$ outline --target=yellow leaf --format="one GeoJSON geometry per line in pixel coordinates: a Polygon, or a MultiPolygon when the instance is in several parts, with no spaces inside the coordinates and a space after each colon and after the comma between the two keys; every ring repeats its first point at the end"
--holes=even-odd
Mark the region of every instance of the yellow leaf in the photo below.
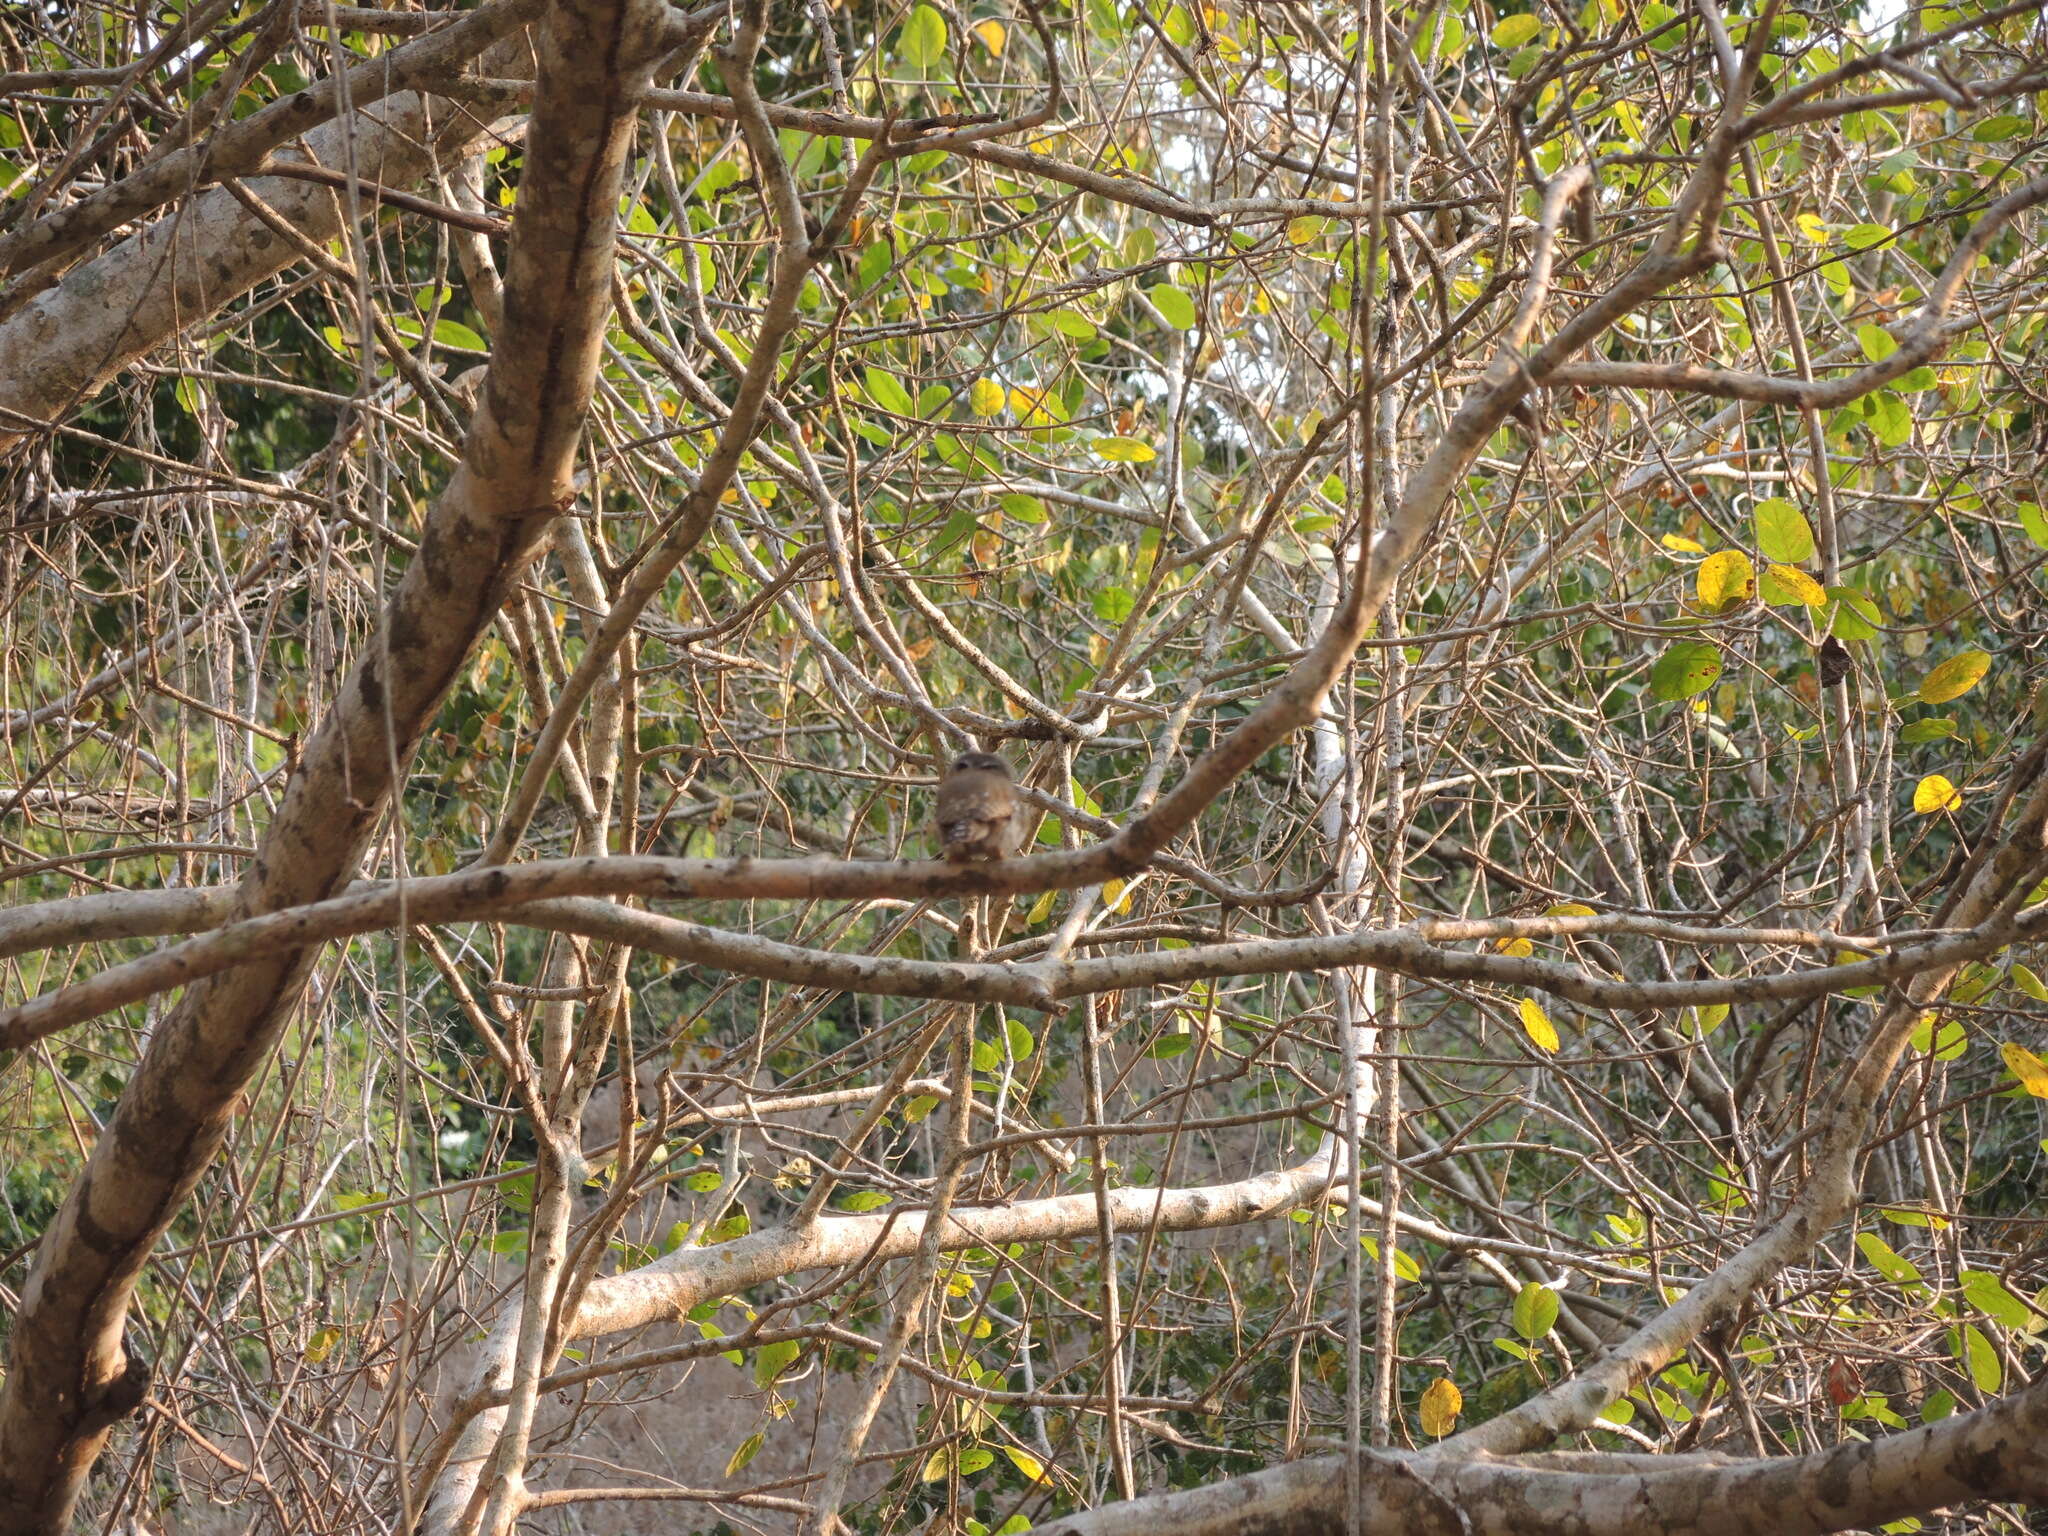
{"type": "Polygon", "coordinates": [[[326,1361],[341,1338],[341,1330],[332,1326],[326,1326],[317,1330],[308,1341],[304,1351],[304,1358],[309,1364],[320,1365],[326,1361]]]}
{"type": "Polygon", "coordinates": [[[1000,414],[1005,404],[1005,392],[1002,386],[991,378],[980,378],[970,387],[969,398],[970,407],[977,416],[987,418],[1000,414]]]}
{"type": "Polygon", "coordinates": [[[2006,1041],[2000,1048],[2001,1058],[2030,1095],[2048,1100],[2048,1062],[2016,1043],[2006,1041]]]}
{"type": "Polygon", "coordinates": [[[1533,998],[1523,997],[1518,1004],[1519,1016],[1525,1030],[1533,1042],[1546,1053],[1556,1053],[1560,1044],[1560,1038],[1554,1025],[1540,1005],[1533,998]]]}
{"type": "Polygon", "coordinates": [[[1668,533],[1662,536],[1661,542],[1666,549],[1681,553],[1705,553],[1704,546],[1692,539],[1680,534],[1668,533]]]}
{"type": "Polygon", "coordinates": [[[1923,679],[1918,690],[1918,696],[1922,702],[1933,704],[1943,703],[1970,692],[1989,670],[1991,659],[1984,651],[1974,649],[1961,652],[1937,665],[1923,679]]]}
{"type": "Polygon", "coordinates": [[[946,1476],[950,1468],[952,1459],[950,1448],[942,1448],[930,1454],[921,1470],[920,1480],[927,1482],[936,1481],[946,1476]]]}
{"type": "Polygon", "coordinates": [[[1743,551],[1730,549],[1719,551],[1707,557],[1698,568],[1696,580],[1699,602],[1710,611],[1719,611],[1749,597],[1755,589],[1754,567],[1743,551]]]}
{"type": "Polygon", "coordinates": [[[1450,1378],[1440,1378],[1425,1390],[1420,1403],[1421,1425],[1425,1434],[1433,1438],[1440,1438],[1451,1431],[1462,1409],[1462,1392],[1450,1378]]]}
{"type": "Polygon", "coordinates": [[[1042,1482],[1048,1480],[1046,1470],[1036,1457],[1017,1447],[1005,1446],[1004,1451],[1006,1455],[1022,1474],[1028,1479],[1035,1482],[1042,1482]]]}
{"type": "Polygon", "coordinates": [[[1057,895],[1057,891],[1047,890],[1035,901],[1026,918],[1027,926],[1034,926],[1046,920],[1052,912],[1057,895]]]}
{"type": "Polygon", "coordinates": [[[1824,607],[1828,600],[1824,587],[1810,575],[1796,567],[1774,563],[1767,566],[1762,579],[1761,591],[1765,601],[1781,606],[1796,603],[1815,608],[1824,607]]]}
{"type": "Polygon", "coordinates": [[[1311,243],[1321,235],[1331,221],[1318,215],[1300,215],[1290,220],[1286,228],[1286,237],[1291,244],[1299,246],[1311,243]]]}
{"type": "Polygon", "coordinates": [[[1496,941],[1496,948],[1500,953],[1517,958],[1524,958],[1533,954],[1533,943],[1527,937],[1508,937],[1496,941]]]}
{"type": "Polygon", "coordinates": [[[1002,21],[987,19],[976,24],[970,29],[994,57],[1002,58],[1006,46],[1007,33],[1002,21]]]}
{"type": "Polygon", "coordinates": [[[1941,774],[1930,774],[1920,780],[1914,792],[1913,805],[1916,812],[1925,815],[1943,811],[1960,809],[1962,802],[1960,794],[1950,780],[1941,774]]]}
{"type": "Polygon", "coordinates": [[[1582,903],[1574,902],[1556,903],[1546,909],[1546,916],[1584,916],[1588,917],[1597,915],[1594,909],[1582,903]]]}
{"type": "Polygon", "coordinates": [[[1106,436],[1096,440],[1091,446],[1097,457],[1113,463],[1139,464],[1151,461],[1156,458],[1156,451],[1149,444],[1137,439],[1121,436],[1106,436]]]}
{"type": "Polygon", "coordinates": [[[1118,915],[1128,913],[1130,901],[1127,884],[1119,879],[1113,879],[1104,883],[1103,890],[1104,903],[1111,912],[1118,915]]]}
{"type": "Polygon", "coordinates": [[[741,1443],[729,1459],[725,1474],[728,1478],[741,1470],[751,1461],[761,1448],[765,1435],[761,1432],[756,1432],[741,1443]]]}

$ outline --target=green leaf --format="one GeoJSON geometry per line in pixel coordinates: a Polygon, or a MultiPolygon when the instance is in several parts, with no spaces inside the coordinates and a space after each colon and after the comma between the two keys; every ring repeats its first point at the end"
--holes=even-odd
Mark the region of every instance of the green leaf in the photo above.
{"type": "Polygon", "coordinates": [[[948,35],[945,20],[938,10],[927,4],[918,4],[904,24],[897,38],[897,56],[909,70],[921,76],[927,74],[931,66],[944,57],[948,35]]]}
{"type": "Polygon", "coordinates": [[[999,504],[1006,516],[1027,524],[1038,525],[1046,523],[1048,519],[1047,508],[1041,498],[1023,493],[1007,493],[999,498],[999,504]]]}
{"type": "Polygon", "coordinates": [[[2007,1328],[2025,1330],[2033,1320],[2034,1314],[2027,1304],[2007,1287],[1997,1274],[1988,1271],[1965,1269],[1958,1272],[1958,1283],[1965,1299],[1974,1307],[2007,1328]]]}
{"type": "Polygon", "coordinates": [[[2027,120],[2014,114],[2000,114],[1979,122],[1972,131],[1973,140],[1982,143],[1998,142],[2017,136],[2027,130],[2027,120]]]}
{"type": "Polygon", "coordinates": [[[2048,516],[2037,502],[2027,501],[2019,504],[2016,510],[2021,527],[2031,541],[2043,549],[2048,549],[2048,516]]]}
{"type": "Polygon", "coordinates": [[[860,1190],[849,1193],[840,1202],[840,1209],[857,1214],[873,1210],[890,1203],[891,1197],[885,1192],[874,1190],[860,1190]]]}
{"type": "Polygon", "coordinates": [[[1874,1233],[1860,1233],[1855,1239],[1857,1246],[1874,1268],[1888,1280],[1898,1284],[1917,1282],[1921,1277],[1917,1267],[1900,1255],[1874,1233]]]}
{"type": "Polygon", "coordinates": [[[453,319],[443,318],[436,321],[433,330],[434,340],[438,343],[486,354],[490,350],[484,338],[472,328],[453,319]]]}
{"type": "Polygon", "coordinates": [[[1789,501],[1777,497],[1757,502],[1752,511],[1752,522],[1757,545],[1768,561],[1786,565],[1797,565],[1812,558],[1815,548],[1814,536],[1807,520],[1799,508],[1789,501]]]}
{"type": "Polygon", "coordinates": [[[1911,440],[1913,425],[1911,411],[1902,398],[1891,390],[1880,390],[1867,401],[1867,419],[1880,444],[1887,447],[1899,447],[1911,440]]]}
{"type": "Polygon", "coordinates": [[[746,1235],[751,1231],[751,1218],[748,1212],[742,1209],[735,1212],[713,1226],[705,1233],[701,1243],[706,1246],[715,1246],[746,1235]]]}
{"type": "Polygon", "coordinates": [[[1899,732],[1900,743],[1911,745],[1955,737],[1958,732],[1958,722],[1952,717],[1928,717],[1908,724],[1899,732]]]}
{"type": "Polygon", "coordinates": [[[785,1369],[796,1360],[801,1351],[801,1341],[791,1339],[763,1346],[755,1354],[753,1376],[756,1386],[764,1389],[772,1385],[785,1369]]]}
{"type": "Polygon", "coordinates": [[[1560,1304],[1557,1292],[1542,1284],[1533,1282],[1524,1286],[1517,1294],[1512,1308],[1513,1326],[1522,1338],[1532,1343],[1539,1342],[1551,1331],[1559,1314],[1560,1304]]]}
{"type": "Polygon", "coordinates": [[[1959,1021],[1931,1012],[1922,1015],[1910,1033],[1910,1043],[1914,1049],[1931,1055],[1938,1061],[1952,1061],[1958,1059],[1966,1052],[1968,1044],[1967,1032],[1959,1021]]]}
{"type": "Polygon", "coordinates": [[[906,388],[895,375],[870,365],[864,372],[864,380],[869,397],[883,409],[901,416],[912,417],[916,415],[915,403],[906,388]]]}
{"type": "Polygon", "coordinates": [[[1145,291],[1145,296],[1170,326],[1179,331],[1187,331],[1194,328],[1198,320],[1197,308],[1192,298],[1182,288],[1169,284],[1162,284],[1145,291]]]}
{"type": "Polygon", "coordinates": [[[1865,356],[1870,362],[1879,362],[1890,356],[1898,350],[1898,342],[1884,329],[1874,324],[1866,324],[1857,327],[1856,333],[1859,345],[1865,356]]]}
{"type": "Polygon", "coordinates": [[[1653,697],[1662,701],[1677,701],[1690,698],[1708,690],[1718,681],[1723,666],[1718,648],[1708,642],[1686,641],[1673,643],[1659,656],[1651,671],[1650,685],[1653,697]]]}
{"type": "Polygon", "coordinates": [[[1068,308],[1062,308],[1049,313],[1046,318],[1055,331],[1076,340],[1085,341],[1093,340],[1097,334],[1097,327],[1078,311],[1068,308]]]}
{"type": "Polygon", "coordinates": [[[1852,254],[1858,251],[1871,249],[1890,243],[1894,234],[1888,226],[1871,223],[1855,225],[1842,232],[1839,243],[1845,251],[1852,254]]]}
{"type": "Polygon", "coordinates": [[[761,1449],[764,1442],[764,1432],[758,1431],[742,1442],[729,1459],[725,1469],[725,1476],[730,1477],[746,1467],[761,1449]]]}
{"type": "Polygon", "coordinates": [[[1532,41],[1542,29],[1539,18],[1532,14],[1523,13],[1504,17],[1492,29],[1490,40],[1495,46],[1507,50],[1517,49],[1532,41]]]}
{"type": "Polygon", "coordinates": [[[1973,1382],[1982,1393],[1996,1393],[2003,1383],[2003,1364],[1995,1348],[1985,1334],[1972,1323],[1962,1326],[1960,1342],[1957,1352],[1973,1382]]]}
{"type": "Polygon", "coordinates": [[[1032,1055],[1036,1047],[1036,1040],[1028,1027],[1022,1021],[1009,1016],[1005,1021],[1005,1029],[1011,1056],[1015,1061],[1023,1061],[1032,1055]]]}
{"type": "Polygon", "coordinates": [[[1845,640],[1867,640],[1875,638],[1883,621],[1881,612],[1867,595],[1850,586],[1827,587],[1828,594],[1836,603],[1829,631],[1838,638],[1845,640]]]}
{"type": "Polygon", "coordinates": [[[1127,588],[1119,585],[1096,589],[1091,598],[1091,605],[1096,615],[1106,623],[1120,624],[1129,617],[1135,606],[1135,598],[1127,588]]]}

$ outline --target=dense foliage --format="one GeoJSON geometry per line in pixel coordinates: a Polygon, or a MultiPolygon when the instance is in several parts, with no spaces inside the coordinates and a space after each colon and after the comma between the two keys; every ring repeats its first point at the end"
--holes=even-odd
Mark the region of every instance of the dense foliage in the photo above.
{"type": "MultiPolygon", "coordinates": [[[[625,161],[603,345],[563,515],[457,673],[385,802],[353,879],[428,883],[487,861],[649,854],[710,862],[703,894],[591,885],[530,893],[658,909],[703,929],[637,938],[499,904],[341,925],[139,1281],[126,1340],[155,1378],[84,1486],[81,1521],[185,1529],[401,1529],[465,1463],[456,1437],[494,1426],[486,1333],[539,1359],[519,1510],[534,1530],[848,1522],[861,1531],[996,1531],[1358,1443],[1417,1449],[1516,1409],[1612,1349],[1637,1375],[1568,1431],[1581,1449],[1800,1456],[1984,1406],[2039,1375],[2048,1304],[2040,1225],[2048,1046],[2038,799],[2044,720],[2048,41],[2039,8],[1555,4],[813,3],[772,7],[752,51],[721,6],[675,28],[625,161]],[[1310,724],[1261,748],[1160,856],[1107,882],[974,896],[902,882],[862,896],[755,894],[739,861],[928,859],[931,781],[962,747],[999,747],[1031,798],[1039,852],[1083,848],[1134,824],[1312,662],[1380,537],[1388,572],[1367,632],[1310,724]],[[978,1236],[875,1255],[804,1247],[820,1225],[940,1207],[978,1236]],[[1096,969],[1048,1008],[931,981],[953,965],[1096,969]],[[1839,1141],[1852,1204],[1757,1273],[1741,1268],[1829,1169],[1839,1141]],[[663,1319],[597,1329],[576,1299],[637,1273],[681,1276],[663,1319]],[[1640,1349],[1640,1327],[1719,1286],[1712,1322],[1640,1349]],[[924,968],[806,972],[826,950],[924,968]],[[1213,1214],[1166,1217],[1167,1197],[1209,1188],[1213,1214]]],[[[76,397],[16,405],[1,583],[1,989],[0,1330],[188,975],[31,1034],[18,1008],[224,923],[310,744],[356,706],[350,668],[413,643],[386,603],[433,533],[497,377],[555,367],[552,339],[516,331],[535,57],[516,41],[411,78],[468,137],[402,189],[294,170],[303,123],[250,150],[234,133],[346,68],[349,110],[375,117],[374,65],[433,39],[444,15],[225,2],[182,12],[52,5],[3,23],[0,358],[33,360],[38,313],[149,247],[115,242],[174,223],[206,197],[287,255],[76,397]],[[111,892],[150,893],[165,918],[38,939],[6,924],[111,892]],[[266,199],[317,183],[340,232],[304,234],[266,199]]],[[[1885,1527],[2020,1528],[1998,1501],[1885,1527]]]]}

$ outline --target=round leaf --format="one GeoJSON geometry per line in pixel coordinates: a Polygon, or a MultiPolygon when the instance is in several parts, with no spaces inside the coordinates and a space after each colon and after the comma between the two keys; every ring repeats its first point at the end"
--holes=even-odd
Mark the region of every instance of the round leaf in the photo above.
{"type": "Polygon", "coordinates": [[[1773,498],[1758,502],[1751,513],[1757,545],[1770,562],[1789,565],[1801,563],[1813,557],[1815,543],[1811,528],[1800,509],[1789,501],[1773,498]]]}
{"type": "Polygon", "coordinates": [[[1462,1409],[1462,1392],[1450,1378],[1441,1378],[1426,1388],[1420,1403],[1421,1425],[1424,1433],[1433,1438],[1440,1438],[1451,1432],[1462,1409]]]}
{"type": "Polygon", "coordinates": [[[898,55],[905,64],[921,75],[944,55],[947,41],[946,23],[939,11],[927,4],[920,4],[912,12],[900,31],[897,42],[898,55]]]}
{"type": "Polygon", "coordinates": [[[1710,611],[1718,612],[1748,598],[1755,588],[1755,572],[1748,556],[1741,551],[1730,549],[1710,554],[1698,568],[1696,578],[1697,595],[1701,604],[1710,611]]]}
{"type": "Polygon", "coordinates": [[[971,386],[969,394],[969,405],[976,415],[985,418],[1000,414],[1006,402],[1006,395],[1002,386],[992,379],[980,378],[971,386]]]}
{"type": "Polygon", "coordinates": [[[1949,779],[1938,773],[1924,776],[1916,786],[1913,797],[1913,806],[1916,813],[1923,815],[1960,809],[1962,803],[1960,794],[1949,779]]]}
{"type": "Polygon", "coordinates": [[[1991,659],[1984,651],[1974,649],[1958,653],[1933,668],[1922,680],[1916,695],[1923,703],[1940,704],[1959,697],[1973,689],[1989,670],[1991,659]]]}
{"type": "Polygon", "coordinates": [[[1673,701],[1683,700],[1707,691],[1718,681],[1722,668],[1720,652],[1712,643],[1698,641],[1677,642],[1665,649],[1653,666],[1650,681],[1653,696],[1658,700],[1673,701]]]}
{"type": "Polygon", "coordinates": [[[1198,319],[1197,309],[1191,297],[1183,290],[1173,284],[1161,284],[1146,291],[1146,297],[1170,326],[1177,330],[1186,331],[1193,329],[1198,319]]]}
{"type": "Polygon", "coordinates": [[[1557,1293],[1545,1285],[1533,1282],[1524,1286],[1516,1296],[1513,1306],[1513,1327],[1522,1338],[1532,1343],[1540,1341],[1551,1331],[1559,1314],[1560,1304],[1557,1293]]]}

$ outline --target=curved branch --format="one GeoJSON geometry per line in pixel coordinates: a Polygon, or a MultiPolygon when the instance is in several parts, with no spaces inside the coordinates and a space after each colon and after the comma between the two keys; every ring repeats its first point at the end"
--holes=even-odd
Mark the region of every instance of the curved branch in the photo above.
{"type": "Polygon", "coordinates": [[[1902,336],[1894,353],[1840,378],[1810,381],[1679,363],[1585,362],[1558,368],[1553,382],[1589,388],[1626,388],[1683,391],[1759,404],[1822,409],[1841,406],[1901,377],[1939,355],[1949,339],[1944,323],[1965,279],[1999,230],[2017,215],[2048,200],[2048,174],[2035,179],[1992,204],[1959,244],[1929,292],[1927,304],[1902,336]]]}

